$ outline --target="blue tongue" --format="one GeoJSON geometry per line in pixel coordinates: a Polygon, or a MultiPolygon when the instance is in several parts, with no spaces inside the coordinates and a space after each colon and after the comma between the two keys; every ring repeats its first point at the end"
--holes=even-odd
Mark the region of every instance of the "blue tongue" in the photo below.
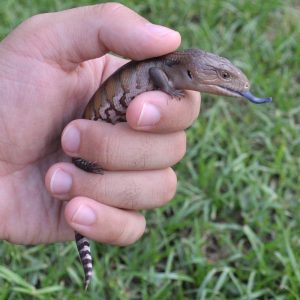
{"type": "Polygon", "coordinates": [[[270,97],[264,98],[260,98],[256,97],[253,95],[252,95],[250,91],[246,91],[244,92],[240,92],[240,96],[241,95],[253,103],[259,104],[271,102],[272,100],[272,98],[270,97]]]}

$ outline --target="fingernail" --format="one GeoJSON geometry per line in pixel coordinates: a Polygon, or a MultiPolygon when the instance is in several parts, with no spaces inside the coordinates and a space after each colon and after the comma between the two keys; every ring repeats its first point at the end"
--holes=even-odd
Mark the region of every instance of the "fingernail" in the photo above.
{"type": "Polygon", "coordinates": [[[154,33],[158,35],[163,36],[176,33],[177,34],[178,34],[177,32],[169,28],[159,25],[158,25],[151,23],[146,23],[145,25],[147,29],[154,33]]]}
{"type": "Polygon", "coordinates": [[[52,193],[55,194],[66,194],[70,191],[72,184],[72,178],[69,174],[64,171],[60,169],[57,169],[52,176],[50,183],[50,188],[52,193]]]}
{"type": "Polygon", "coordinates": [[[80,134],[79,130],[75,127],[73,126],[71,126],[67,128],[63,134],[62,139],[62,143],[65,150],[72,153],[76,153],[79,149],[80,143],[80,134]]]}
{"type": "Polygon", "coordinates": [[[72,219],[72,223],[73,222],[80,225],[89,226],[93,224],[96,220],[96,215],[94,211],[88,206],[84,205],[81,205],[75,212],[73,215],[72,219]]]}
{"type": "Polygon", "coordinates": [[[161,117],[161,114],[157,107],[153,105],[145,102],[142,108],[138,122],[138,126],[142,127],[147,126],[152,126],[158,123],[161,117]]]}

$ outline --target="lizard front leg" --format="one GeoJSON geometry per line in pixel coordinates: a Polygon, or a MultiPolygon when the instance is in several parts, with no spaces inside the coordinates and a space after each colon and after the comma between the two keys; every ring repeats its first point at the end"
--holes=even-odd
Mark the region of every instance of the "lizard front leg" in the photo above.
{"type": "Polygon", "coordinates": [[[171,96],[179,99],[184,96],[184,91],[175,89],[171,84],[166,74],[161,68],[157,67],[153,67],[149,69],[149,75],[155,86],[156,87],[160,90],[170,95],[171,96]]]}

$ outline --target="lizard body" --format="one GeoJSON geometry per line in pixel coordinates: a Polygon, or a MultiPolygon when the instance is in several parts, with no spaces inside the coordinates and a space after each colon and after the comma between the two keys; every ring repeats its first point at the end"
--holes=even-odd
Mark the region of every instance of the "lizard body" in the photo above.
{"type": "MultiPolygon", "coordinates": [[[[126,121],[126,111],[129,104],[134,97],[144,92],[154,90],[160,90],[176,98],[181,98],[184,94],[183,90],[192,90],[219,95],[237,97],[244,97],[254,103],[266,103],[272,101],[272,98],[257,98],[250,93],[250,83],[245,75],[227,59],[204,51],[199,49],[189,49],[182,51],[177,51],[163,56],[141,61],[131,61],[119,69],[108,78],[99,88],[89,102],[82,117],[86,119],[103,121],[114,124],[126,121]]],[[[84,268],[85,278],[84,286],[87,288],[92,274],[92,258],[88,241],[84,236],[77,233],[75,235],[80,257],[84,268]]],[[[74,158],[73,161],[76,166],[88,172],[101,173],[101,168],[95,164],[84,160],[80,158],[74,158]]]]}

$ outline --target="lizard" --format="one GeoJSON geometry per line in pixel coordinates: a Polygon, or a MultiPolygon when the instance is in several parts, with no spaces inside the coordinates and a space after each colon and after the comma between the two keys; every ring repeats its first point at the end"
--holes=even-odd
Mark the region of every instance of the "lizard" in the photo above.
{"type": "MultiPolygon", "coordinates": [[[[181,99],[184,95],[184,90],[191,90],[223,96],[239,97],[243,97],[252,102],[258,104],[272,102],[272,97],[262,98],[255,97],[250,91],[250,83],[245,74],[235,66],[228,59],[199,49],[194,48],[181,51],[177,51],[158,57],[148,59],[141,61],[130,61],[117,70],[103,82],[88,103],[83,114],[83,118],[98,121],[102,121],[114,124],[121,122],[126,122],[126,111],[129,104],[137,95],[147,91],[160,90],[168,94],[173,98],[181,99]]],[[[89,241],[79,233],[75,231],[75,238],[85,276],[84,281],[84,286],[87,290],[92,274],[93,268],[89,241]]],[[[102,174],[102,169],[94,162],[90,162],[80,158],[73,158],[72,161],[79,168],[89,172],[102,174]]]]}

